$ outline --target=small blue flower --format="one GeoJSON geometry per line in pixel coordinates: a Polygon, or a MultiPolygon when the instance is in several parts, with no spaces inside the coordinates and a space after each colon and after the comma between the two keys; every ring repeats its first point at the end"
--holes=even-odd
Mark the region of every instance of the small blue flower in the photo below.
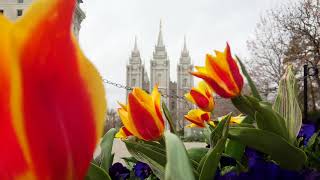
{"type": "Polygon", "coordinates": [[[142,162],[138,162],[134,165],[133,169],[136,177],[138,177],[142,180],[148,178],[152,173],[152,171],[148,164],[142,162]]]}
{"type": "Polygon", "coordinates": [[[125,167],[120,163],[116,163],[112,165],[109,169],[109,174],[112,179],[113,180],[125,180],[130,178],[130,170],[125,167]]]}
{"type": "Polygon", "coordinates": [[[303,140],[303,144],[306,145],[308,141],[315,132],[316,131],[316,127],[315,124],[303,124],[298,135],[298,137],[302,137],[304,138],[303,140]]]}

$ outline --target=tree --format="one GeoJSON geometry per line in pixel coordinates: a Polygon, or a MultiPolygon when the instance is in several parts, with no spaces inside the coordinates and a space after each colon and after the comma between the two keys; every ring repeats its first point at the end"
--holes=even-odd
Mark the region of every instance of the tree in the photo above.
{"type": "Polygon", "coordinates": [[[119,117],[117,113],[114,109],[108,109],[107,112],[105,127],[105,131],[106,133],[109,129],[114,128],[119,129],[121,125],[121,122],[119,117]]]}
{"type": "MultiPolygon", "coordinates": [[[[283,75],[284,69],[289,63],[294,65],[297,76],[300,80],[301,88],[302,84],[303,64],[307,63],[312,67],[317,69],[320,64],[320,5],[319,0],[300,0],[300,1],[293,3],[289,1],[278,8],[269,10],[261,19],[257,26],[254,38],[248,41],[248,45],[251,55],[251,73],[260,84],[259,85],[263,91],[270,92],[270,84],[275,84],[277,88],[280,77],[283,75]],[[263,86],[263,84],[267,84],[267,86],[263,86]]],[[[320,85],[320,79],[319,74],[313,77],[309,77],[311,104],[314,110],[320,106],[320,93],[319,89],[320,85]]]]}

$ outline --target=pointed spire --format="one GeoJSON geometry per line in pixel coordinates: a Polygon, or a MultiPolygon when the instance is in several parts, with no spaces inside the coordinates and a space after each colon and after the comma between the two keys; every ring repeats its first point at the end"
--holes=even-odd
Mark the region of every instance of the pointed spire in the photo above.
{"type": "Polygon", "coordinates": [[[187,52],[186,38],[186,34],[184,37],[184,44],[183,51],[186,52],[187,52]]]}
{"type": "Polygon", "coordinates": [[[137,36],[135,36],[134,50],[134,52],[138,52],[139,50],[138,51],[137,40],[137,36]]]}
{"type": "Polygon", "coordinates": [[[187,48],[186,35],[184,37],[184,44],[181,54],[181,56],[187,57],[188,55],[189,57],[189,53],[187,48]]]}
{"type": "Polygon", "coordinates": [[[134,48],[131,53],[131,56],[130,61],[132,62],[136,62],[141,63],[140,53],[138,48],[137,41],[137,36],[135,36],[134,48]]]}
{"type": "Polygon", "coordinates": [[[164,45],[163,41],[162,28],[162,20],[160,20],[160,28],[158,37],[158,41],[157,46],[159,47],[163,47],[164,45]]]}

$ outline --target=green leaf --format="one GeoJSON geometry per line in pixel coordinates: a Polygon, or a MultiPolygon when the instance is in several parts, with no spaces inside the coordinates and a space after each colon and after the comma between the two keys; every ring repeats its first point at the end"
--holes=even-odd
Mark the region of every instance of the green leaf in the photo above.
{"type": "Polygon", "coordinates": [[[169,124],[170,128],[170,132],[175,133],[173,134],[177,134],[173,121],[171,114],[168,109],[165,103],[163,101],[162,103],[162,108],[165,116],[169,124]]]}
{"type": "Polygon", "coordinates": [[[213,130],[210,136],[210,146],[213,147],[214,147],[221,138],[225,132],[226,131],[226,127],[230,126],[229,125],[229,122],[231,117],[231,113],[229,113],[229,114],[221,118],[223,119],[218,123],[217,127],[213,130]]]}
{"type": "Polygon", "coordinates": [[[245,96],[241,95],[236,97],[231,99],[231,100],[233,104],[240,112],[244,114],[252,117],[251,119],[247,119],[246,122],[247,123],[251,123],[252,125],[254,119],[255,111],[253,106],[250,102],[245,96]]]}
{"type": "Polygon", "coordinates": [[[265,153],[270,155],[271,159],[275,161],[283,168],[291,170],[300,170],[306,162],[306,154],[300,149],[296,147],[291,144],[286,140],[280,136],[271,132],[263,130],[253,128],[241,127],[231,127],[229,130],[229,138],[233,140],[237,141],[257,150],[265,153]]]}
{"type": "Polygon", "coordinates": [[[104,135],[100,144],[101,150],[101,155],[100,153],[101,161],[101,166],[99,166],[107,171],[108,171],[112,164],[113,160],[112,149],[114,137],[117,131],[115,130],[117,129],[112,128],[104,135]]]}
{"type": "Polygon", "coordinates": [[[246,96],[247,98],[253,106],[256,112],[255,113],[255,119],[257,123],[258,128],[260,129],[269,131],[274,133],[286,139],[287,141],[289,138],[288,131],[286,127],[284,119],[277,112],[273,110],[271,104],[270,104],[266,102],[259,101],[255,98],[248,96],[246,96]]]}
{"type": "Polygon", "coordinates": [[[244,153],[245,149],[246,146],[241,143],[237,141],[234,141],[229,139],[226,144],[225,153],[226,154],[231,157],[238,161],[241,161],[242,157],[244,153]]]}
{"type": "Polygon", "coordinates": [[[294,143],[299,132],[302,124],[302,115],[298,100],[298,93],[297,82],[295,77],[293,73],[292,66],[289,66],[286,70],[285,74],[284,75],[280,81],[278,92],[273,108],[276,111],[284,118],[286,127],[287,127],[291,143],[294,143]]]}
{"type": "Polygon", "coordinates": [[[253,96],[259,100],[260,101],[262,101],[262,99],[253,81],[247,71],[244,65],[238,56],[236,56],[237,59],[240,65],[241,69],[241,70],[243,74],[246,78],[251,90],[253,96]]]}
{"type": "Polygon", "coordinates": [[[223,176],[228,173],[237,171],[237,167],[235,166],[226,166],[222,168],[220,174],[222,176],[223,176]]]}
{"type": "Polygon", "coordinates": [[[228,114],[230,115],[225,116],[219,123],[216,129],[212,132],[214,139],[218,137],[220,137],[217,141],[216,143],[213,143],[214,147],[210,149],[204,158],[202,159],[198,168],[198,170],[200,174],[199,180],[210,180],[214,179],[216,171],[223,151],[224,150],[228,134],[229,122],[232,114],[228,114]]]}
{"type": "Polygon", "coordinates": [[[315,133],[314,133],[308,141],[307,144],[307,148],[311,149],[314,144],[315,144],[316,140],[319,135],[320,131],[319,131],[315,133]]]}
{"type": "Polygon", "coordinates": [[[165,170],[165,179],[168,180],[195,180],[192,167],[185,148],[181,140],[175,135],[171,133],[167,132],[165,134],[166,147],[167,157],[167,162],[165,170]]]}
{"type": "Polygon", "coordinates": [[[88,170],[87,175],[86,174],[85,180],[111,180],[111,179],[107,172],[93,163],[91,163],[88,170]]]}
{"type": "Polygon", "coordinates": [[[133,157],[139,161],[146,163],[149,165],[155,175],[160,179],[164,179],[166,160],[166,155],[162,152],[165,152],[163,150],[159,150],[159,148],[155,146],[141,142],[136,142],[132,139],[129,139],[124,141],[125,144],[129,152],[133,157]]]}
{"type": "Polygon", "coordinates": [[[192,160],[196,161],[196,162],[200,163],[201,160],[205,155],[208,151],[210,149],[206,148],[191,148],[187,150],[189,158],[192,160]]]}

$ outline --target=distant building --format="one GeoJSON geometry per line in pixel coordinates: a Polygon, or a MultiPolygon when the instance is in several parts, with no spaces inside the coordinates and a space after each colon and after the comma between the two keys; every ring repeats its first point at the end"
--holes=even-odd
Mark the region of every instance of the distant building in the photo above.
{"type": "MultiPolygon", "coordinates": [[[[192,103],[188,102],[184,99],[178,97],[184,97],[185,94],[189,92],[192,87],[194,87],[194,77],[189,73],[195,69],[191,59],[187,45],[186,37],[184,37],[184,42],[180,57],[178,62],[176,71],[177,75],[177,81],[173,82],[170,78],[170,60],[168,56],[166,47],[164,42],[162,25],[160,22],[160,28],[153,55],[150,61],[150,80],[145,67],[145,65],[142,60],[140,54],[137,43],[136,37],[133,50],[132,50],[126,70],[126,85],[129,87],[139,87],[149,92],[151,92],[155,84],[158,84],[160,92],[164,96],[161,101],[165,102],[172,116],[176,128],[183,131],[185,136],[191,136],[202,133],[202,128],[183,128],[189,123],[184,119],[184,115],[186,115],[189,110],[196,108],[192,103]]],[[[233,116],[240,114],[230,101],[230,99],[224,99],[217,96],[215,99],[215,108],[213,119],[227,114],[230,112],[234,112],[233,116]]],[[[127,96],[130,91],[131,90],[127,90],[127,96]]]]}
{"type": "MultiPolygon", "coordinates": [[[[178,65],[177,66],[177,82],[171,81],[170,76],[170,62],[164,42],[163,36],[162,25],[160,21],[160,28],[157,40],[153,54],[152,58],[150,61],[150,81],[146,71],[144,63],[141,59],[137,44],[137,38],[135,41],[134,48],[129,59],[129,63],[127,64],[126,73],[127,86],[132,87],[141,87],[147,91],[150,92],[156,84],[157,84],[162,95],[166,95],[162,99],[163,102],[165,102],[171,113],[174,120],[175,126],[179,129],[183,129],[186,124],[184,118],[184,116],[192,106],[191,104],[181,99],[178,99],[177,96],[183,97],[191,88],[194,84],[193,77],[188,73],[194,69],[189,54],[186,43],[186,37],[185,39],[183,48],[181,52],[181,57],[178,65]]],[[[131,91],[127,90],[127,95],[131,91]]]]}
{"type": "MultiPolygon", "coordinates": [[[[24,14],[25,10],[30,6],[33,1],[34,0],[0,0],[0,14],[2,14],[9,18],[11,20],[15,20],[17,19],[24,14]]],[[[82,0],[77,0],[77,3],[74,15],[73,24],[72,28],[77,39],[79,38],[79,32],[81,27],[81,23],[84,18],[85,18],[85,14],[81,9],[79,6],[79,4],[83,2],[82,0]]]]}

